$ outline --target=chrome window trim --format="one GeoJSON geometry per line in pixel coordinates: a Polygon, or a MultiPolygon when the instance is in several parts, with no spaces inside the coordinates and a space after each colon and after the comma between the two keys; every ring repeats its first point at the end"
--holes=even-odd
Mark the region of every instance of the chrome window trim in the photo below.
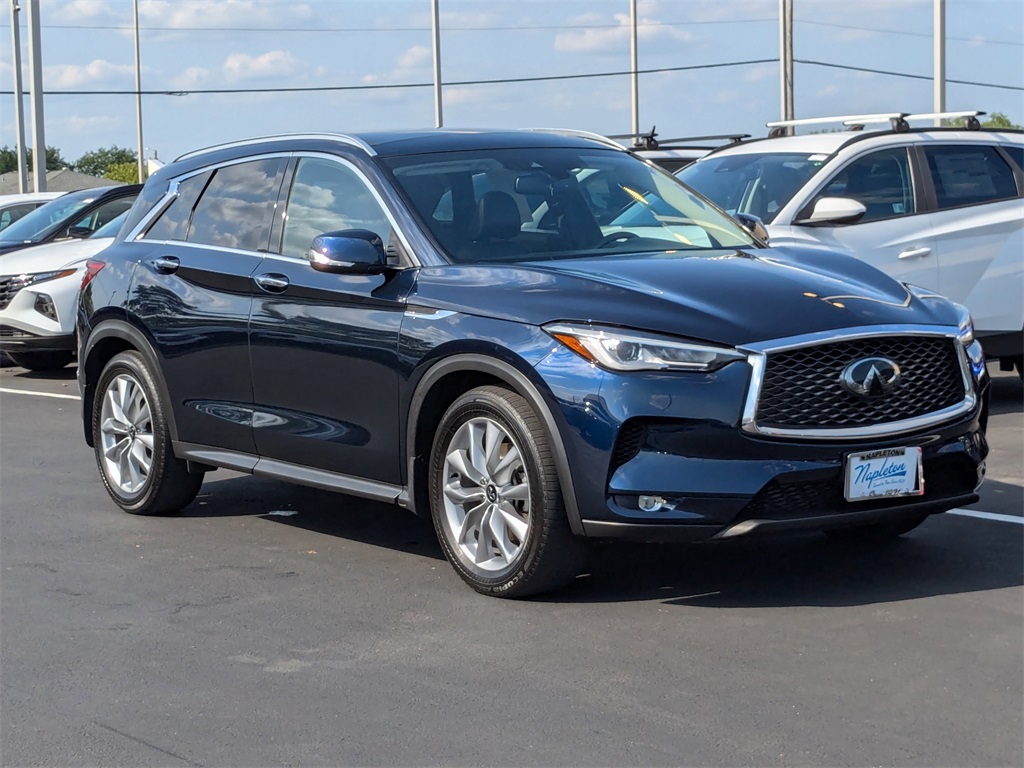
{"type": "MultiPolygon", "coordinates": [[[[349,169],[368,188],[383,211],[393,230],[397,235],[407,255],[413,266],[418,267],[422,265],[404,232],[399,225],[390,207],[369,178],[359,167],[347,159],[328,153],[317,151],[304,152],[296,151],[291,155],[297,159],[296,171],[292,178],[293,185],[295,176],[298,172],[298,164],[305,158],[313,158],[323,160],[340,165],[349,169]]],[[[285,219],[282,229],[282,236],[281,241],[283,246],[284,227],[287,223],[287,204],[290,199],[290,188],[285,199],[284,213],[285,219]]],[[[279,256],[283,258],[294,259],[298,258],[275,253],[266,255],[279,256]]]]}
{"type": "Polygon", "coordinates": [[[337,133],[293,133],[251,138],[211,146],[186,153],[176,158],[175,162],[200,156],[211,152],[254,145],[274,141],[283,141],[324,140],[335,141],[361,150],[371,157],[377,156],[377,152],[366,142],[357,136],[337,133]]]}
{"type": "Polygon", "coordinates": [[[759,436],[793,438],[816,440],[852,440],[871,437],[894,436],[927,428],[972,411],[978,403],[971,374],[970,362],[962,345],[958,343],[957,329],[943,326],[916,326],[870,326],[828,331],[737,346],[738,350],[747,354],[747,361],[751,368],[751,376],[741,418],[741,429],[746,433],[759,436]],[[948,338],[955,341],[966,396],[960,403],[928,414],[898,421],[858,427],[802,429],[759,427],[756,420],[758,404],[763,386],[768,353],[821,345],[825,343],[894,336],[928,336],[948,338]]]}
{"type": "MultiPolygon", "coordinates": [[[[236,158],[205,166],[175,177],[169,181],[167,193],[139,222],[125,238],[126,242],[133,242],[137,240],[147,240],[145,233],[152,224],[170,205],[178,195],[178,188],[181,182],[198,175],[225,167],[265,159],[282,158],[289,159],[295,155],[290,151],[277,151],[262,154],[236,158]]],[[[164,242],[183,243],[187,241],[152,240],[152,242],[164,242]]]]}

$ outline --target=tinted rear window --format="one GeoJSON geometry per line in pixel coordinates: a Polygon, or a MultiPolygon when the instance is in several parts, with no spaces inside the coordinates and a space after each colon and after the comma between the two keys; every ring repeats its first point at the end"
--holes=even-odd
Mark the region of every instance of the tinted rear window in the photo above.
{"type": "Polygon", "coordinates": [[[971,146],[930,146],[924,148],[936,193],[938,208],[942,209],[1013,198],[1018,194],[1011,168],[994,147],[981,145],[971,146]]]}
{"type": "Polygon", "coordinates": [[[286,160],[282,158],[268,158],[218,168],[194,210],[187,237],[187,241],[245,250],[259,250],[266,241],[264,225],[269,222],[268,214],[276,201],[286,160]]]}

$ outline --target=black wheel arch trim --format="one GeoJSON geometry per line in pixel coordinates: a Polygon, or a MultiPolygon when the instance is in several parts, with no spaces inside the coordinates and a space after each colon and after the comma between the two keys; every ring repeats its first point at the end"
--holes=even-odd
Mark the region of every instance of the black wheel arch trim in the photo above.
{"type": "Polygon", "coordinates": [[[527,375],[508,363],[482,354],[463,353],[447,357],[436,362],[424,373],[416,385],[410,404],[407,418],[406,443],[406,488],[399,499],[399,503],[415,512],[416,462],[415,448],[417,441],[417,426],[424,401],[435,384],[449,374],[468,371],[489,374],[501,380],[527,401],[542,421],[550,439],[566,512],[571,531],[577,535],[585,535],[574,487],[567,454],[553,412],[540,391],[527,375]]]}
{"type": "Polygon", "coordinates": [[[167,405],[165,412],[172,441],[176,441],[178,436],[171,399],[162,374],[158,356],[146,334],[126,320],[113,318],[104,320],[89,332],[85,345],[79,355],[79,386],[82,399],[82,416],[86,442],[92,447],[91,423],[92,409],[96,381],[87,379],[88,364],[95,347],[102,341],[113,338],[119,339],[128,343],[143,356],[153,372],[160,396],[167,405]]]}

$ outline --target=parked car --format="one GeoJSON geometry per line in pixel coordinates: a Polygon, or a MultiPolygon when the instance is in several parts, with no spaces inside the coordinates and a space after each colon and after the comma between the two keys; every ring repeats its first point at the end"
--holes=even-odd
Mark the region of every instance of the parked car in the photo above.
{"type": "Polygon", "coordinates": [[[0,255],[0,349],[16,364],[27,369],[37,371],[61,369],[73,361],[76,352],[75,331],[79,291],[87,266],[87,261],[113,242],[114,237],[127,215],[126,211],[85,239],[61,240],[0,255]]]}
{"type": "Polygon", "coordinates": [[[81,239],[87,237],[131,207],[142,186],[136,184],[95,188],[66,193],[29,213],[0,233],[0,255],[32,246],[64,239],[81,239]]]}
{"type": "Polygon", "coordinates": [[[4,195],[0,195],[0,232],[24,216],[46,203],[60,196],[62,192],[30,192],[4,195]]]}
{"type": "MultiPolygon", "coordinates": [[[[950,128],[913,128],[907,122],[916,116],[897,114],[793,121],[818,125],[825,120],[844,120],[852,126],[865,128],[878,119],[892,120],[888,130],[852,130],[747,141],[717,150],[679,172],[680,179],[730,213],[754,215],[762,219],[773,244],[817,248],[827,260],[836,252],[854,255],[898,279],[932,289],[968,307],[973,314],[977,333],[987,355],[1021,371],[1024,340],[1024,136],[1021,132],[950,128]]],[[[969,117],[979,113],[950,113],[969,117]]]]}
{"type": "Polygon", "coordinates": [[[223,467],[394,503],[431,517],[446,556],[468,585],[485,594],[516,597],[557,588],[578,575],[586,537],[697,541],[806,527],[863,537],[899,535],[936,513],[976,501],[988,448],[984,434],[988,383],[967,310],[927,291],[911,288],[851,257],[815,258],[802,251],[761,247],[742,227],[667,174],[602,137],[568,132],[424,131],[343,135],[297,135],[242,141],[187,154],[152,175],[113,244],[88,265],[79,307],[79,376],[86,441],[93,447],[101,479],[116,505],[137,515],[173,512],[192,502],[208,469],[223,467]]]}

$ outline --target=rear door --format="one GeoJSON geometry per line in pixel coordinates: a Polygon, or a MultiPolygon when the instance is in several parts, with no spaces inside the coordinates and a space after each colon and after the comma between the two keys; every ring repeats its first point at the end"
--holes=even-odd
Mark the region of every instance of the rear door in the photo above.
{"type": "Polygon", "coordinates": [[[146,231],[142,241],[147,244],[135,273],[128,308],[151,335],[166,381],[181,442],[255,454],[252,430],[252,396],[248,344],[248,320],[252,296],[252,276],[265,253],[275,203],[287,163],[287,156],[271,156],[229,163],[172,182],[173,201],[146,231]]]}
{"type": "Polygon", "coordinates": [[[1011,159],[993,144],[973,143],[924,144],[921,149],[931,184],[935,210],[929,216],[936,239],[936,259],[939,272],[938,291],[969,308],[979,331],[1020,331],[1024,323],[1024,202],[1021,198],[1020,170],[1015,169],[1011,159]]]}
{"type": "Polygon", "coordinates": [[[874,150],[855,158],[833,174],[818,190],[795,218],[799,220],[810,212],[815,202],[822,197],[847,197],[861,202],[867,210],[864,216],[854,223],[846,224],[773,226],[769,230],[774,245],[788,244],[815,247],[846,253],[871,264],[897,279],[935,290],[939,290],[939,273],[935,250],[936,244],[920,185],[920,173],[905,145],[874,150]]]}

